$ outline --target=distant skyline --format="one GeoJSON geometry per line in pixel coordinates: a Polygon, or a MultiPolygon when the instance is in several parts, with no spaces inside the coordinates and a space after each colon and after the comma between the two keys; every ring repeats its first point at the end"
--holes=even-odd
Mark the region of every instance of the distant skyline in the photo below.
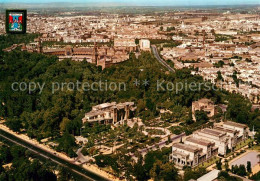
{"type": "Polygon", "coordinates": [[[104,5],[110,5],[108,4],[115,5],[119,4],[117,5],[146,6],[179,6],[210,5],[244,5],[249,4],[247,5],[254,4],[260,4],[260,0],[37,0],[39,1],[31,0],[24,0],[21,2],[18,1],[20,0],[0,0],[0,3],[28,3],[34,4],[45,3],[62,3],[60,2],[69,3],[77,3],[96,4],[100,4],[104,3],[104,5]]]}

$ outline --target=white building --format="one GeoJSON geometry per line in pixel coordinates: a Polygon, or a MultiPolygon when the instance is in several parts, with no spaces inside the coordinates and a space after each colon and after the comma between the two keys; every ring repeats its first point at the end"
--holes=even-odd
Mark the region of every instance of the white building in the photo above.
{"type": "Polygon", "coordinates": [[[141,39],[139,42],[140,49],[144,51],[150,51],[150,41],[147,39],[141,39]]]}
{"type": "Polygon", "coordinates": [[[215,143],[204,139],[197,139],[193,137],[188,137],[184,142],[184,143],[192,146],[196,146],[202,149],[203,156],[205,156],[204,161],[206,158],[206,160],[210,158],[218,153],[218,149],[219,148],[215,147],[215,143]]]}
{"type": "Polygon", "coordinates": [[[212,129],[206,128],[201,130],[200,130],[193,133],[193,137],[197,139],[205,139],[207,140],[215,143],[216,147],[218,147],[218,153],[222,155],[226,155],[226,154],[228,147],[228,138],[226,134],[212,129]]]}
{"type": "Polygon", "coordinates": [[[237,143],[238,142],[239,142],[245,139],[247,139],[248,135],[249,129],[247,125],[234,122],[230,121],[226,121],[228,122],[224,122],[223,127],[229,129],[238,131],[237,143]]]}
{"type": "Polygon", "coordinates": [[[199,159],[201,151],[202,153],[202,148],[196,147],[197,146],[186,145],[188,144],[175,143],[172,147],[172,152],[170,156],[170,160],[172,160],[176,165],[181,167],[185,165],[193,167],[199,164],[199,159]]]}
{"type": "Polygon", "coordinates": [[[169,159],[174,162],[177,166],[181,167],[186,166],[184,165],[193,167],[205,161],[218,154],[222,155],[226,155],[228,148],[231,152],[239,141],[246,139],[248,135],[248,130],[246,125],[241,124],[228,121],[221,126],[214,126],[214,128],[207,128],[195,131],[192,135],[188,137],[184,140],[184,144],[178,143],[173,144],[172,148],[172,152],[169,159]]]}
{"type": "Polygon", "coordinates": [[[197,181],[212,181],[216,179],[217,178],[220,171],[221,170],[217,170],[215,169],[213,170],[197,179],[197,181]]]}

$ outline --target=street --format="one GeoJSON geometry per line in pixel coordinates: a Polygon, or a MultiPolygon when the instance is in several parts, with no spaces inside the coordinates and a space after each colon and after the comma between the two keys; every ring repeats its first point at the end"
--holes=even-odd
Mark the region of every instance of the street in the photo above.
{"type": "Polygon", "coordinates": [[[54,162],[65,167],[67,167],[72,171],[80,176],[84,178],[84,180],[92,181],[95,180],[109,180],[96,174],[79,166],[64,159],[55,155],[55,154],[48,152],[39,147],[35,145],[30,144],[30,143],[15,136],[11,134],[4,131],[5,130],[0,129],[0,138],[7,140],[21,146],[30,150],[37,154],[54,162]]]}
{"type": "Polygon", "coordinates": [[[157,49],[155,45],[152,45],[151,48],[154,55],[159,62],[171,72],[175,72],[175,70],[171,67],[162,59],[160,57],[158,53],[157,49]]]}

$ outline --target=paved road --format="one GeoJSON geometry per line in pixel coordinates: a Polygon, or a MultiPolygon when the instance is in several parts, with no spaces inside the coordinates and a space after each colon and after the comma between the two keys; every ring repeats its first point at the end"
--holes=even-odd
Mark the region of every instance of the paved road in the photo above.
{"type": "Polygon", "coordinates": [[[159,62],[171,72],[175,72],[175,70],[171,67],[161,58],[160,57],[158,53],[157,49],[155,45],[152,45],[151,48],[154,55],[159,62]]]}
{"type": "Polygon", "coordinates": [[[32,151],[40,156],[50,160],[58,164],[68,168],[75,173],[84,178],[84,180],[91,181],[96,181],[94,180],[103,181],[108,181],[108,179],[102,177],[90,171],[86,170],[81,167],[70,162],[64,159],[42,149],[36,145],[32,145],[32,144],[13,135],[0,129],[0,138],[2,138],[6,140],[14,143],[21,146],[26,148],[32,151]]]}

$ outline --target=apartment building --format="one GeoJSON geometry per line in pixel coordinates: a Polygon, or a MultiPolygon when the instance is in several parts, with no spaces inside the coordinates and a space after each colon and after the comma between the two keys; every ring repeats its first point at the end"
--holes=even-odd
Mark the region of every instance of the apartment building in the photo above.
{"type": "Polygon", "coordinates": [[[135,39],[125,38],[115,38],[114,41],[114,47],[117,48],[124,48],[128,50],[128,51],[132,51],[136,50],[136,46],[137,47],[135,43],[135,39]]]}

